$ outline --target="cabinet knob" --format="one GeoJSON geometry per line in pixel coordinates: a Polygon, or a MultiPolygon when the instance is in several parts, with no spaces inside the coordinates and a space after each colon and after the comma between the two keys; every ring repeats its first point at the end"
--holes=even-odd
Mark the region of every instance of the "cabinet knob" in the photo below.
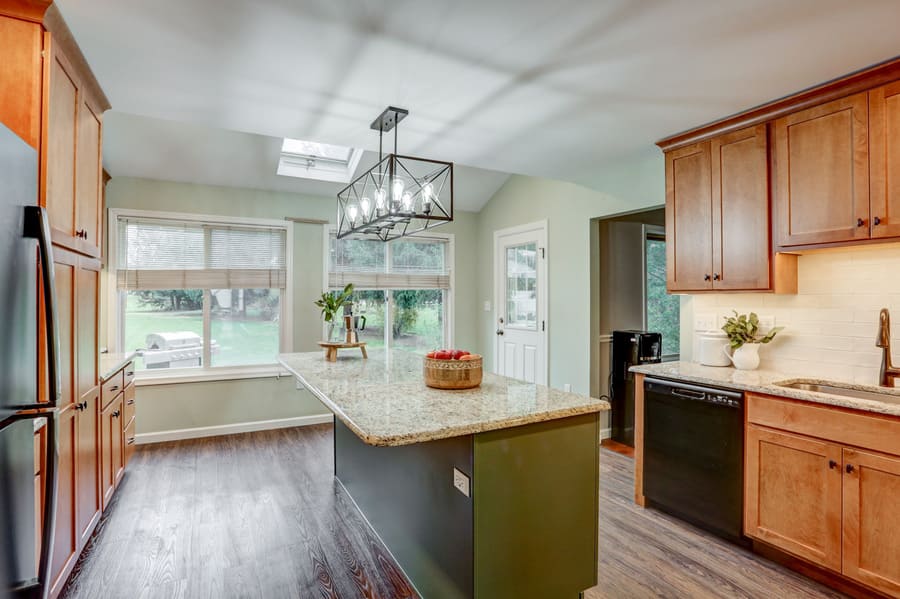
{"type": "Polygon", "coordinates": [[[866,222],[864,219],[860,218],[858,218],[857,221],[857,227],[861,227],[865,226],[866,222]]]}
{"type": "Polygon", "coordinates": [[[704,281],[709,281],[711,278],[709,274],[705,274],[704,277],[704,281]]]}
{"type": "Polygon", "coordinates": [[[120,413],[120,412],[118,409],[111,414],[112,417],[117,418],[119,417],[120,413]]]}
{"type": "Polygon", "coordinates": [[[881,223],[881,221],[880,217],[876,217],[878,216],[874,217],[873,222],[874,226],[879,226],[881,223]]]}
{"type": "Polygon", "coordinates": [[[830,469],[834,469],[838,466],[837,462],[833,460],[829,460],[829,467],[830,469]]]}
{"type": "Polygon", "coordinates": [[[854,466],[851,464],[847,464],[845,468],[846,471],[849,475],[849,473],[853,473],[855,470],[854,466]]]}
{"type": "Polygon", "coordinates": [[[714,281],[718,281],[722,279],[718,273],[714,273],[713,278],[714,281]]]}

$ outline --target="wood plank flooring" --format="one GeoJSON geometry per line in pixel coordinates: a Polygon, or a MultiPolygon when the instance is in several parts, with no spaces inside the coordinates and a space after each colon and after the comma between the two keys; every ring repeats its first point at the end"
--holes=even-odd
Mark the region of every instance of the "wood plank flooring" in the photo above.
{"type": "MultiPolygon", "coordinates": [[[[333,477],[333,444],[330,424],[139,447],[113,502],[81,558],[63,594],[64,599],[239,598],[412,598],[418,596],[333,477]]],[[[661,597],[841,597],[811,581],[652,510],[642,510],[631,502],[633,463],[628,457],[605,450],[601,451],[600,585],[586,593],[587,599],[661,597]]]]}

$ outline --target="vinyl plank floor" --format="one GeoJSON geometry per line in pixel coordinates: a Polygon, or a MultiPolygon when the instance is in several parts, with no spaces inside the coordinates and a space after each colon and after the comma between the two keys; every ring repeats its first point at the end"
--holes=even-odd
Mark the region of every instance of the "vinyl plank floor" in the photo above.
{"type": "MultiPolygon", "coordinates": [[[[322,425],[144,446],[139,447],[118,490],[62,594],[63,599],[174,598],[199,599],[266,598],[413,599],[417,596],[400,570],[333,477],[332,426],[322,425]]],[[[586,599],[662,597],[718,598],[723,597],[778,597],[809,598],[842,596],[803,577],[658,512],[637,507],[632,501],[633,460],[604,449],[601,453],[601,492],[599,585],[585,593],[586,599]]]]}

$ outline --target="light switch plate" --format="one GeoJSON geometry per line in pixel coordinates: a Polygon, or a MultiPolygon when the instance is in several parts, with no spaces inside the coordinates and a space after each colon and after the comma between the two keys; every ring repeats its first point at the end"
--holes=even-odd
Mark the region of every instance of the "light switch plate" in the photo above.
{"type": "Polygon", "coordinates": [[[694,320],[694,330],[699,331],[707,331],[716,329],[717,316],[713,313],[698,313],[694,320]]]}
{"type": "Polygon", "coordinates": [[[459,470],[453,467],[453,485],[458,491],[467,497],[470,497],[470,481],[469,477],[459,470]]]}

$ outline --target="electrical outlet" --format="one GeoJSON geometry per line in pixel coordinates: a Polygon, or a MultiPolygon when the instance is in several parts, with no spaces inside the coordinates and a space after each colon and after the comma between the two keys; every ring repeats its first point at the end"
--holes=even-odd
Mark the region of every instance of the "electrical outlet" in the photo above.
{"type": "Polygon", "coordinates": [[[469,477],[459,470],[453,467],[453,485],[458,491],[467,497],[470,497],[470,481],[469,477]]]}
{"type": "Polygon", "coordinates": [[[700,313],[695,316],[694,323],[694,329],[698,331],[706,331],[716,329],[717,316],[713,313],[700,313]]]}
{"type": "Polygon", "coordinates": [[[774,316],[770,315],[759,315],[759,326],[761,332],[766,333],[777,325],[775,325],[776,320],[774,316]]]}
{"type": "Polygon", "coordinates": [[[490,312],[491,310],[491,302],[489,301],[484,301],[483,308],[484,311],[486,312],[490,312]]]}
{"type": "Polygon", "coordinates": [[[564,385],[564,391],[567,392],[571,392],[571,384],[567,383],[565,384],[564,385]]]}

